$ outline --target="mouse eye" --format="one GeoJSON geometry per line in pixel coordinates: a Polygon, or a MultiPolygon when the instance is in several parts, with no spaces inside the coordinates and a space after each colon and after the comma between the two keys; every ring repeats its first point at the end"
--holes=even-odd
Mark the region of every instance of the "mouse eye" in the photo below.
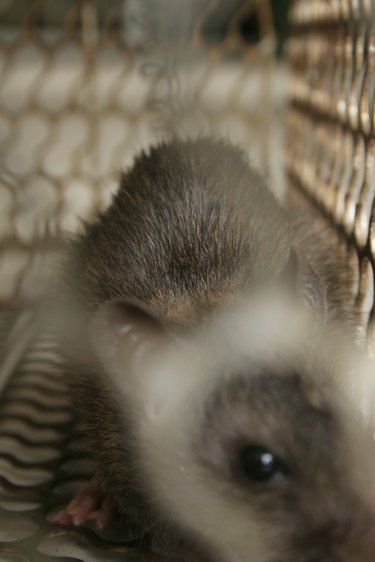
{"type": "Polygon", "coordinates": [[[272,451],[260,445],[250,445],[241,450],[240,455],[240,465],[244,476],[249,480],[261,483],[270,481],[278,475],[289,476],[289,469],[285,462],[277,455],[272,451]]]}

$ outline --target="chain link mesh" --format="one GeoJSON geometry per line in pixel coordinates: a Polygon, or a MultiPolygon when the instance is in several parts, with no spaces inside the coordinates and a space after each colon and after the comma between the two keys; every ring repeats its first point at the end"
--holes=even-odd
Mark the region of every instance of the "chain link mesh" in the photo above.
{"type": "Polygon", "coordinates": [[[301,190],[318,205],[351,244],[349,263],[355,264],[354,305],[361,313],[371,352],[375,352],[375,332],[373,306],[374,296],[375,222],[374,200],[375,190],[375,115],[374,111],[375,85],[375,2],[371,0],[295,0],[290,15],[292,34],[288,43],[288,58],[291,69],[289,84],[290,107],[287,119],[288,138],[286,160],[286,166],[292,187],[301,190]]]}
{"type": "Polygon", "coordinates": [[[109,2],[34,0],[17,4],[6,0],[0,4],[0,302],[7,304],[40,296],[64,235],[79,231],[83,221],[107,204],[117,184],[120,170],[129,165],[138,151],[175,130],[186,132],[212,132],[224,135],[250,149],[255,162],[272,175],[278,166],[268,157],[275,97],[273,83],[280,76],[275,71],[272,15],[268,2],[251,1],[196,0],[189,2],[154,0],[155,10],[148,13],[140,8],[148,3],[113,0],[109,2]],[[257,18],[261,40],[253,44],[246,42],[241,31],[244,21],[252,14],[257,18]],[[226,16],[229,7],[231,13],[221,37],[215,35],[215,18],[226,16]],[[187,22],[183,29],[176,27],[180,38],[173,37],[173,7],[180,11],[179,20],[187,22]],[[254,136],[261,140],[254,145],[254,136]]]}

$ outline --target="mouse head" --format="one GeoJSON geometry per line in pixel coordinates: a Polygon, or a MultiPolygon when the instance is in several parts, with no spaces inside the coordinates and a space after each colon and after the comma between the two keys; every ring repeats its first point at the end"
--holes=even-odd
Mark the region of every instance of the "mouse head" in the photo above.
{"type": "Polygon", "coordinates": [[[335,361],[328,357],[331,349],[299,313],[269,301],[239,305],[231,314],[227,311],[191,334],[177,338],[145,309],[133,303],[112,303],[101,310],[96,320],[96,346],[126,409],[132,412],[137,438],[137,454],[139,469],[157,506],[165,517],[187,529],[212,551],[214,558],[227,561],[282,562],[369,562],[375,560],[375,462],[373,441],[360,419],[345,401],[335,380],[335,361]]]}
{"type": "MultiPolygon", "coordinates": [[[[307,367],[294,358],[282,365],[250,364],[248,368],[214,390],[204,407],[192,445],[197,464],[203,467],[207,483],[217,489],[233,510],[250,527],[254,525],[263,541],[270,548],[268,554],[259,556],[259,560],[327,562],[371,561],[375,552],[375,485],[373,443],[346,406],[334,396],[338,389],[318,378],[330,374],[318,360],[311,365],[320,372],[310,374],[307,367]]],[[[240,531],[232,518],[234,535],[231,547],[241,560],[247,560],[246,527],[240,531]]]]}

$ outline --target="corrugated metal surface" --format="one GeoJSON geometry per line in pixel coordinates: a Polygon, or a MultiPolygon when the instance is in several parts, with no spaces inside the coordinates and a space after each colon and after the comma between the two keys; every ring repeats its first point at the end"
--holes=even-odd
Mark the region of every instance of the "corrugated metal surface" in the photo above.
{"type": "Polygon", "coordinates": [[[85,562],[111,562],[131,560],[158,560],[157,556],[144,553],[133,545],[141,536],[140,530],[126,522],[115,520],[109,529],[100,533],[89,527],[79,529],[59,527],[49,522],[51,517],[91,475],[91,462],[86,454],[83,438],[75,428],[72,411],[64,382],[61,360],[56,353],[54,343],[48,334],[39,333],[37,317],[30,309],[17,313],[1,313],[0,318],[0,348],[1,352],[0,373],[0,562],[37,562],[77,560],[85,562]]]}

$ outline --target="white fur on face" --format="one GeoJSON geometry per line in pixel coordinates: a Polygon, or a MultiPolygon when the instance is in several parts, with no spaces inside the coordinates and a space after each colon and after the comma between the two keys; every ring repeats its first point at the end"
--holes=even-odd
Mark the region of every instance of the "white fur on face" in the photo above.
{"type": "MultiPolygon", "coordinates": [[[[223,481],[222,485],[210,478],[203,468],[196,463],[192,454],[192,437],[199,426],[199,420],[208,396],[225,379],[252,360],[277,358],[280,352],[296,347],[303,356],[304,347],[316,330],[298,309],[292,310],[285,302],[272,300],[268,295],[265,301],[244,303],[210,322],[182,341],[167,344],[139,361],[133,372],[124,378],[121,364],[114,364],[113,373],[115,383],[120,379],[127,409],[132,410],[137,431],[138,465],[150,492],[150,496],[166,518],[193,532],[222,556],[225,562],[269,562],[281,553],[274,550],[279,542],[276,529],[266,528],[261,524],[253,507],[225,492],[228,485],[223,481]]],[[[360,396],[366,395],[364,388],[357,385],[360,396]]]]}
{"type": "Polygon", "coordinates": [[[199,413],[194,409],[193,401],[187,399],[184,404],[176,402],[174,408],[170,408],[167,415],[145,417],[139,428],[139,461],[145,480],[152,491],[156,503],[168,519],[178,523],[181,527],[194,532],[210,545],[214,545],[218,553],[226,553],[222,560],[231,561],[243,560],[237,555],[242,544],[247,558],[259,562],[268,560],[268,550],[262,537],[262,529],[251,516],[251,512],[240,503],[232,503],[212,485],[207,475],[194,461],[191,454],[190,429],[194,423],[194,416],[199,413]]]}

